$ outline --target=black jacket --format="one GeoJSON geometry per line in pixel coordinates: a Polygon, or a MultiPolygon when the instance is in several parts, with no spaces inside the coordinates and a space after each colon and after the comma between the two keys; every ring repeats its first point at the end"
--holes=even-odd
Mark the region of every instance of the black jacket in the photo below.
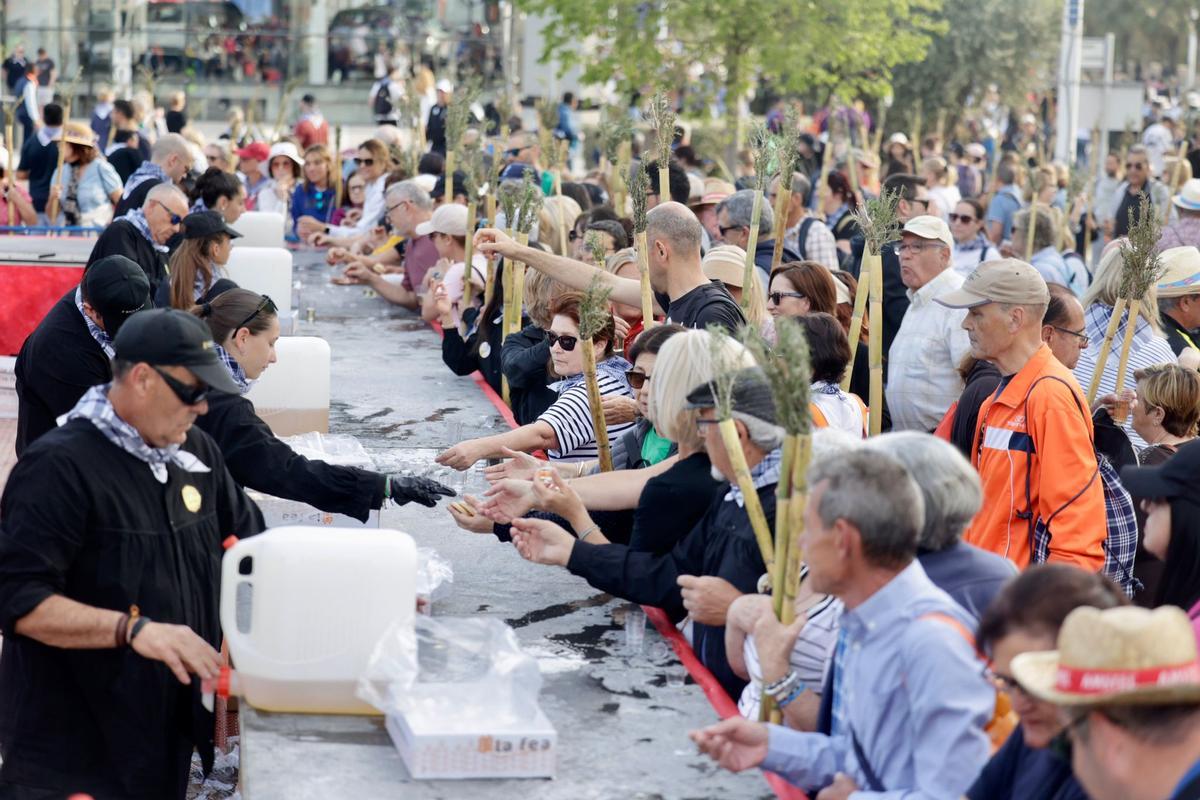
{"type": "Polygon", "coordinates": [[[548,375],[547,366],[550,359],[550,347],[544,330],[535,325],[525,325],[522,330],[505,338],[502,349],[501,359],[502,371],[509,384],[511,407],[517,423],[523,425],[534,422],[558,397],[556,392],[547,386],[556,379],[548,375]]]}
{"type": "Polygon", "coordinates": [[[125,146],[114,151],[107,159],[116,171],[123,185],[144,161],[143,157],[138,149],[125,146]]]}
{"type": "Polygon", "coordinates": [[[142,208],[149,192],[163,181],[153,178],[142,181],[129,193],[128,197],[123,197],[118,203],[114,211],[114,218],[122,216],[130,210],[142,208]]]}
{"type": "Polygon", "coordinates": [[[209,435],[219,446],[229,472],[239,485],[277,497],[304,502],[326,512],[344,514],[366,522],[370,510],[381,508],[384,499],[386,476],[353,467],[334,465],[302,457],[274,435],[266,424],[256,414],[252,403],[242,396],[215,392],[208,397],[209,412],[197,419],[195,425],[209,435]]]}
{"type": "Polygon", "coordinates": [[[132,223],[124,220],[115,220],[100,234],[85,266],[85,270],[100,259],[113,254],[124,255],[137,263],[144,271],[149,279],[152,298],[156,296],[159,284],[167,281],[167,255],[156,250],[132,223]]]}
{"type": "Polygon", "coordinates": [[[148,465],[110,443],[89,421],[76,419],[42,437],[27,450],[10,475],[0,505],[0,626],[5,639],[0,661],[0,740],[3,744],[2,781],[94,795],[99,800],[158,800],[181,797],[180,770],[184,783],[192,746],[198,748],[207,767],[212,764],[214,719],[201,705],[199,680],[182,686],[165,664],[144,658],[130,649],[58,649],[15,634],[15,624],[54,594],[91,606],[126,612],[136,603],[141,614],[156,622],[186,625],[215,647],[220,646],[219,593],[223,539],[232,534],[243,538],[261,531],[261,516],[230,476],[216,444],[203,432],[191,428],[183,447],[211,468],[209,473],[189,473],[169,463],[167,483],[158,483],[148,465]],[[198,494],[199,506],[187,507],[198,494]]]}
{"type": "Polygon", "coordinates": [[[432,151],[445,154],[447,149],[446,136],[446,119],[449,107],[438,104],[431,106],[426,125],[426,137],[432,151]]]}
{"type": "MultiPolygon", "coordinates": [[[[745,510],[732,500],[724,501],[727,485],[721,484],[702,519],[668,554],[658,555],[615,544],[598,545],[576,542],[567,566],[571,572],[584,578],[596,588],[634,602],[657,606],[680,619],[684,612],[677,578],[681,575],[712,576],[723,578],[743,593],[754,593],[765,567],[745,510]]],[[[695,623],[693,627],[693,648],[700,660],[711,671],[731,697],[738,697],[747,682],[732,671],[725,656],[724,626],[711,626],[695,623]]],[[[775,487],[773,483],[759,489],[758,494],[769,528],[773,531],[775,507],[775,487]]]]}
{"type": "Polygon", "coordinates": [[[89,387],[110,381],[112,377],[111,364],[107,356],[88,331],[85,320],[74,303],[75,289],[71,289],[51,309],[23,344],[15,363],[15,386],[18,397],[18,418],[15,451],[19,458],[32,442],[55,427],[57,418],[72,409],[89,387]]]}
{"type": "MultiPolygon", "coordinates": [[[[756,240],[755,265],[769,277],[772,265],[775,242],[774,237],[764,240],[756,240]]],[[[781,265],[803,260],[798,253],[785,245],[782,250],[781,257],[781,265]]],[[[764,285],[764,290],[770,287],[764,285]]]]}
{"type": "MultiPolygon", "coordinates": [[[[883,270],[883,312],[882,345],[885,362],[884,368],[886,373],[886,359],[895,336],[909,305],[905,287],[901,280],[899,258],[888,244],[881,255],[883,270]]],[[[860,234],[852,240],[852,262],[849,269],[857,281],[860,276],[861,262],[865,244],[864,237],[860,234]]],[[[878,323],[873,319],[869,321],[873,325],[878,323]]]]}
{"type": "MultiPolygon", "coordinates": [[[[442,360],[456,375],[463,376],[469,375],[478,370],[493,390],[499,393],[502,387],[500,366],[502,345],[501,324],[497,322],[489,327],[487,340],[486,357],[482,356],[476,346],[478,331],[472,332],[465,340],[456,327],[443,328],[442,349],[442,360]]],[[[481,310],[473,307],[463,312],[462,317],[468,328],[474,324],[481,310]]]]}

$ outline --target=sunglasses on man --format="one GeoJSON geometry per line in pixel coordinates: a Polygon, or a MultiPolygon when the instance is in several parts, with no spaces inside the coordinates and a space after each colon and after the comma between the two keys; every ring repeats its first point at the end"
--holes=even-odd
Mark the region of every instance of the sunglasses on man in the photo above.
{"type": "Polygon", "coordinates": [[[547,332],[546,336],[551,348],[557,344],[564,352],[573,352],[579,340],[577,336],[565,335],[560,335],[553,332],[547,332]]]}
{"type": "Polygon", "coordinates": [[[174,213],[164,204],[158,200],[154,200],[153,202],[157,203],[162,209],[168,213],[170,222],[173,225],[180,225],[184,219],[179,215],[174,213]]]}
{"type": "Polygon", "coordinates": [[[197,405],[205,400],[210,390],[209,386],[203,383],[193,386],[184,383],[173,377],[158,367],[151,365],[152,369],[159,375],[183,405],[188,406],[193,406],[197,405]]]}

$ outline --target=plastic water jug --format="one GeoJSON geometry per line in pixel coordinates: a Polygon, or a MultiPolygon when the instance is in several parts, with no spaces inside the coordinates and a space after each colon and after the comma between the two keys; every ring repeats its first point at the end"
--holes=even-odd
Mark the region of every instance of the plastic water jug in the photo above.
{"type": "Polygon", "coordinates": [[[317,337],[282,337],[276,343],[277,362],[268,367],[246,396],[253,404],[258,415],[277,436],[291,436],[315,431],[326,433],[329,427],[331,352],[327,341],[317,337]]]}
{"type": "Polygon", "coordinates": [[[233,240],[234,247],[275,247],[280,248],[284,246],[284,234],[285,220],[283,214],[271,212],[246,211],[231,226],[243,236],[233,240]]]}
{"type": "Polygon", "coordinates": [[[269,296],[275,304],[281,316],[285,316],[291,309],[293,281],[293,253],[281,247],[240,247],[232,251],[224,272],[240,287],[269,296]]]}
{"type": "Polygon", "coordinates": [[[303,713],[376,714],[380,712],[355,697],[356,686],[378,641],[393,623],[412,625],[415,612],[416,547],[410,536],[399,531],[290,527],[278,528],[238,542],[225,552],[222,566],[221,621],[237,678],[238,693],[254,707],[269,711],[303,713]]]}

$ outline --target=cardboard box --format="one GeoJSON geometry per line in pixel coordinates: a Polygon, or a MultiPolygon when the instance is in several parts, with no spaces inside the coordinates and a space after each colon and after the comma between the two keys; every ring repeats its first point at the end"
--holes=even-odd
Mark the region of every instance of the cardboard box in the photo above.
{"type": "Polygon", "coordinates": [[[267,495],[248,489],[247,494],[258,506],[263,514],[267,528],[302,525],[350,528],[380,528],[379,510],[371,510],[366,524],[346,515],[329,513],[299,501],[289,500],[267,495]]]}
{"type": "Polygon", "coordinates": [[[464,732],[460,725],[449,723],[439,715],[387,714],[386,727],[411,776],[418,779],[539,778],[553,778],[556,770],[557,736],[555,729],[540,709],[531,721],[509,725],[495,724],[473,732],[464,732]]]}

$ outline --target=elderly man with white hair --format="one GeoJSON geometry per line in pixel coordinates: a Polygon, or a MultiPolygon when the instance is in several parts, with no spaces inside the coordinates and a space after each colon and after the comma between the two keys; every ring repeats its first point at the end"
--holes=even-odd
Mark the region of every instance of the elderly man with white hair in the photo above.
{"type": "Polygon", "coordinates": [[[186,195],[171,183],[157,183],[146,193],[144,206],[131,209],[108,225],[98,238],[88,259],[87,268],[105,256],[123,255],[140,265],[151,283],[151,297],[156,296],[158,284],[167,280],[167,265],[168,241],[179,232],[183,217],[187,215],[189,207],[186,195]]]}

